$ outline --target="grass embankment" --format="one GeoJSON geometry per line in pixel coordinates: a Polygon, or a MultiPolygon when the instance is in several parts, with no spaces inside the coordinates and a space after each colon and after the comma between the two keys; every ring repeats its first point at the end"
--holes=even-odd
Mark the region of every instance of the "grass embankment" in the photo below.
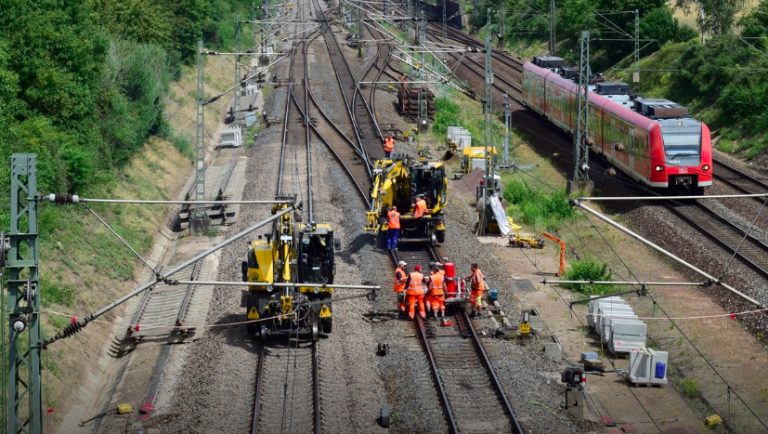
{"type": "MultiPolygon", "coordinates": [[[[135,284],[141,265],[131,252],[84,208],[41,205],[39,214],[40,232],[40,264],[43,336],[49,336],[68,324],[70,315],[88,313],[129,291],[135,284]]],[[[104,176],[105,181],[78,192],[85,197],[107,197],[161,199],[174,199],[183,186],[192,168],[190,143],[194,142],[196,109],[194,101],[196,77],[194,68],[184,67],[181,80],[171,86],[166,107],[166,116],[173,129],[173,141],[158,137],[151,138],[144,147],[142,153],[133,158],[127,166],[104,176]]],[[[44,406],[58,410],[47,417],[46,425],[55,426],[63,415],[57,411],[65,407],[73,389],[82,381],[84,364],[96,364],[106,335],[110,337],[111,325],[107,323],[94,323],[77,338],[56,342],[43,355],[44,406]]],[[[103,205],[91,207],[136,250],[145,256],[169,211],[168,207],[140,205],[103,205]]],[[[211,58],[206,65],[206,94],[211,96],[224,90],[229,80],[233,66],[232,59],[211,58]]],[[[207,140],[213,140],[215,127],[223,112],[222,103],[206,106],[207,140]]]]}

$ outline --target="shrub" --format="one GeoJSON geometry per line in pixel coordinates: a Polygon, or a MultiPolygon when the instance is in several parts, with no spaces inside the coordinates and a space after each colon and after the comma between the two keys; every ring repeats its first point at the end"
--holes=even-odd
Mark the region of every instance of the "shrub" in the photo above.
{"type": "Polygon", "coordinates": [[[691,379],[683,379],[680,384],[681,391],[685,397],[693,399],[698,397],[700,393],[698,384],[695,380],[691,379]]]}
{"type": "Polygon", "coordinates": [[[513,179],[505,186],[503,196],[511,205],[507,211],[511,214],[519,214],[519,218],[522,223],[546,227],[551,229],[557,227],[560,223],[573,217],[574,213],[569,203],[567,193],[563,190],[547,193],[532,189],[521,180],[513,179]]]}
{"type": "MultiPolygon", "coordinates": [[[[592,258],[586,258],[570,263],[564,277],[567,280],[578,280],[607,281],[611,280],[612,276],[607,264],[592,258]]],[[[616,287],[612,285],[574,284],[568,284],[564,287],[588,295],[604,295],[612,293],[616,291],[616,287]]]]}
{"type": "Polygon", "coordinates": [[[458,105],[449,99],[444,97],[435,99],[436,114],[435,112],[435,119],[432,126],[432,131],[437,135],[444,135],[447,131],[447,127],[450,126],[459,125],[459,114],[460,110],[458,105]]]}

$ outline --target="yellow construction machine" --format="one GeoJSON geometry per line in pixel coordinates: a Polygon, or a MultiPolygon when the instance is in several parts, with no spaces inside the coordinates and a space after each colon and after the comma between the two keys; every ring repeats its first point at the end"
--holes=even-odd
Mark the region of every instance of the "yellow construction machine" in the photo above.
{"type": "Polygon", "coordinates": [[[461,173],[466,174],[471,172],[475,169],[478,168],[485,171],[487,153],[490,152],[495,163],[497,156],[497,151],[495,147],[484,147],[480,146],[478,147],[466,147],[462,149],[461,164],[461,173]]]}
{"type": "MultiPolygon", "coordinates": [[[[287,213],[274,223],[270,234],[261,235],[250,243],[247,253],[247,260],[242,262],[242,281],[256,283],[244,291],[242,304],[246,309],[248,320],[261,320],[249,325],[250,329],[263,339],[273,334],[301,335],[315,340],[320,332],[328,333],[332,332],[332,313],[330,300],[333,292],[332,286],[335,273],[335,252],[340,246],[329,223],[311,223],[306,224],[295,222],[293,213],[287,213]],[[308,282],[315,285],[300,285],[308,282]]],[[[286,203],[273,206],[272,213],[274,214],[285,208],[286,203]]],[[[279,197],[276,199],[289,201],[294,198],[279,197]]]]}
{"type": "Polygon", "coordinates": [[[430,161],[422,157],[418,158],[403,157],[376,160],[374,167],[374,181],[371,196],[371,208],[366,214],[366,224],[363,231],[375,234],[380,246],[384,244],[387,228],[387,212],[390,206],[396,206],[401,215],[400,243],[429,243],[433,245],[444,242],[445,238],[444,208],[447,203],[447,189],[448,181],[444,164],[439,161],[430,161]],[[417,197],[423,197],[427,204],[428,214],[417,219],[413,216],[414,204],[417,197]]]}

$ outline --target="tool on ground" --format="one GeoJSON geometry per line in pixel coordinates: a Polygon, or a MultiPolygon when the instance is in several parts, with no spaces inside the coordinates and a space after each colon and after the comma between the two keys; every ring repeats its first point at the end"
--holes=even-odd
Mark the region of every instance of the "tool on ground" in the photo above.
{"type": "Polygon", "coordinates": [[[116,405],[118,406],[113,409],[108,411],[102,412],[90,418],[83,420],[79,423],[79,426],[82,427],[88,423],[93,421],[104,417],[110,414],[116,414],[120,415],[131,414],[133,411],[133,407],[131,404],[124,403],[116,405]]]}

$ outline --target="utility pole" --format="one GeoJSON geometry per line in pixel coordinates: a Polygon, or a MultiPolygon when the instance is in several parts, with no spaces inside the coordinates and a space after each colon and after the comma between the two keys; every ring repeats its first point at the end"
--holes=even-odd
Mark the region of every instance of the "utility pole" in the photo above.
{"type": "MultiPolygon", "coordinates": [[[[6,432],[10,434],[25,433],[42,434],[41,354],[42,344],[40,325],[39,260],[37,214],[36,154],[12,154],[9,250],[5,265],[8,271],[9,349],[9,369],[6,432]]],[[[5,250],[0,255],[4,256],[5,250]]]]}
{"type": "MultiPolygon", "coordinates": [[[[240,55],[236,54],[235,59],[234,71],[235,77],[235,83],[237,87],[234,94],[234,99],[232,109],[232,122],[236,124],[237,122],[237,114],[239,110],[239,104],[241,92],[240,85],[240,73],[239,69],[240,61],[240,55]]],[[[240,53],[241,51],[241,23],[239,14],[236,14],[235,19],[235,52],[240,53]]]]}
{"type": "Polygon", "coordinates": [[[549,41],[548,46],[550,54],[554,55],[556,51],[556,13],[555,0],[550,0],[549,17],[549,41]]]}
{"type": "Polygon", "coordinates": [[[632,77],[634,83],[639,83],[640,79],[639,64],[639,57],[640,47],[639,49],[640,37],[639,35],[640,31],[640,25],[639,12],[636,8],[635,13],[635,25],[634,40],[635,44],[634,61],[634,69],[632,77]]]}
{"type": "Polygon", "coordinates": [[[499,32],[497,42],[499,47],[503,47],[503,42],[505,34],[505,0],[501,0],[499,10],[499,32]]]}
{"type": "Polygon", "coordinates": [[[505,128],[504,146],[503,153],[503,161],[504,167],[509,168],[509,151],[510,139],[511,117],[511,106],[508,94],[504,93],[504,106],[505,128]]]}
{"type": "MultiPolygon", "coordinates": [[[[485,78],[484,101],[485,143],[484,142],[485,160],[485,173],[482,191],[482,205],[477,230],[478,235],[484,235],[490,218],[490,197],[495,192],[493,160],[495,148],[493,144],[492,125],[493,118],[492,113],[492,87],[493,81],[491,36],[487,35],[485,41],[485,78]]],[[[488,20],[490,23],[490,12],[488,12],[488,20]]]]}
{"type": "Polygon", "coordinates": [[[442,3],[442,34],[443,42],[446,42],[447,36],[447,0],[443,0],[442,3]]]}
{"type": "MultiPolygon", "coordinates": [[[[205,156],[204,113],[204,86],[203,63],[203,41],[199,39],[197,54],[197,77],[196,102],[197,102],[195,147],[196,151],[196,165],[195,198],[196,201],[205,201],[205,156]]],[[[209,227],[210,221],[205,208],[200,205],[196,205],[192,212],[192,216],[190,220],[190,227],[193,232],[203,232],[209,227]]]]}
{"type": "Polygon", "coordinates": [[[574,169],[573,178],[569,183],[569,192],[573,193],[584,192],[591,192],[592,186],[588,173],[589,168],[588,131],[588,88],[590,72],[589,61],[589,31],[582,31],[580,41],[579,80],[578,92],[577,125],[576,135],[574,133],[574,169]]]}

